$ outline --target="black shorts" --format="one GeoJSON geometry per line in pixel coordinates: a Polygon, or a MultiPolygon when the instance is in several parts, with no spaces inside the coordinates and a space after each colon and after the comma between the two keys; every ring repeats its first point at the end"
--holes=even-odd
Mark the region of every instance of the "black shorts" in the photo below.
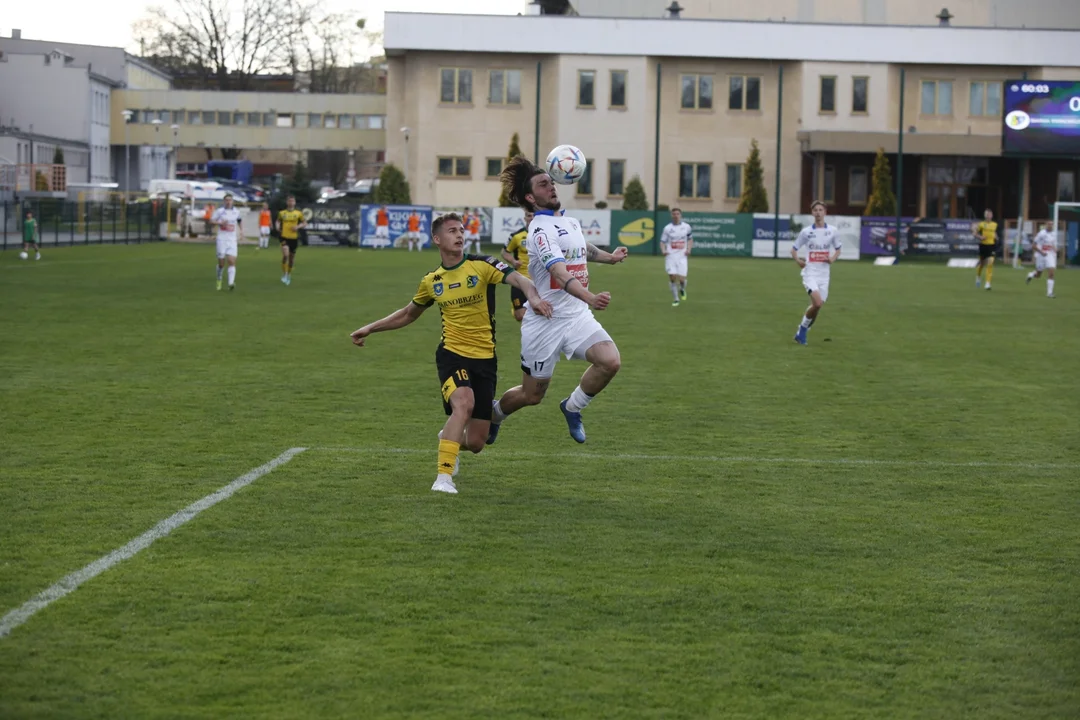
{"type": "Polygon", "coordinates": [[[524,307],[525,303],[527,302],[527,298],[524,292],[518,288],[511,286],[510,289],[510,293],[512,308],[515,311],[524,307]]]}
{"type": "Polygon", "coordinates": [[[445,414],[450,415],[452,411],[449,401],[451,395],[457,388],[470,387],[474,394],[474,408],[472,414],[473,419],[490,421],[492,416],[492,407],[495,396],[497,381],[497,358],[480,359],[464,357],[439,346],[436,352],[436,362],[445,414]]]}
{"type": "Polygon", "coordinates": [[[979,256],[981,260],[984,259],[994,257],[995,251],[996,246],[992,244],[979,244],[979,256]]]}
{"type": "Polygon", "coordinates": [[[280,242],[283,247],[287,246],[291,254],[295,254],[297,250],[298,244],[298,239],[288,239],[282,238],[280,242]]]}

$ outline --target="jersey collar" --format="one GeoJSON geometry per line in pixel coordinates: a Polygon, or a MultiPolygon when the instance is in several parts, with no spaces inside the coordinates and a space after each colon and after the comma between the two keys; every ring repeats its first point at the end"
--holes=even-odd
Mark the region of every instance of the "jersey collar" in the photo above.
{"type": "Polygon", "coordinates": [[[446,267],[444,264],[440,263],[441,267],[446,271],[451,271],[463,265],[467,258],[463,253],[462,260],[458,263],[450,267],[446,267]]]}
{"type": "Polygon", "coordinates": [[[561,216],[565,213],[565,209],[557,211],[553,211],[548,209],[539,209],[534,212],[534,215],[561,216]]]}

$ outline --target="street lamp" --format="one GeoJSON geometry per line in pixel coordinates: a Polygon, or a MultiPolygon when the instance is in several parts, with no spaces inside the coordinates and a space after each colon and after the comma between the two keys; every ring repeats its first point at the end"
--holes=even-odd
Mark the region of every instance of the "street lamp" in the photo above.
{"type": "Polygon", "coordinates": [[[405,177],[406,183],[408,180],[408,164],[409,160],[408,143],[411,131],[409,127],[405,126],[400,128],[400,132],[403,134],[405,143],[405,152],[404,169],[403,173],[405,177]]]}
{"type": "Polygon", "coordinates": [[[170,126],[173,134],[172,146],[173,162],[174,169],[170,172],[169,172],[167,167],[167,175],[169,175],[171,179],[175,177],[175,167],[177,163],[177,155],[178,135],[179,125],[174,123],[170,126]]]}
{"type": "MultiPolygon", "coordinates": [[[[159,118],[154,118],[151,122],[155,129],[155,142],[151,152],[150,165],[154,168],[156,168],[157,153],[160,146],[160,127],[164,122],[159,118]]],[[[157,169],[152,169],[150,173],[155,173],[157,169]]]]}
{"type": "Polygon", "coordinates": [[[125,179],[124,186],[125,200],[129,191],[130,183],[130,153],[128,137],[128,125],[134,115],[134,111],[126,109],[121,112],[125,122],[124,138],[125,140],[125,179]]]}

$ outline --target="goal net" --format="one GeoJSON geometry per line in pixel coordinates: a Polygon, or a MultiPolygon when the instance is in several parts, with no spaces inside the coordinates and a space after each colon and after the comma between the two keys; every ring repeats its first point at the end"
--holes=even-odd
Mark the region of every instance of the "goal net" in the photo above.
{"type": "Polygon", "coordinates": [[[1053,207],[1053,214],[1050,218],[1025,220],[1022,232],[1017,233],[1017,220],[1007,220],[1005,226],[1004,261],[1015,266],[1033,262],[1032,239],[1043,227],[1056,229],[1058,244],[1059,266],[1067,263],[1080,264],[1080,252],[1077,248],[1078,238],[1080,231],[1080,202],[1056,202],[1053,207]]]}

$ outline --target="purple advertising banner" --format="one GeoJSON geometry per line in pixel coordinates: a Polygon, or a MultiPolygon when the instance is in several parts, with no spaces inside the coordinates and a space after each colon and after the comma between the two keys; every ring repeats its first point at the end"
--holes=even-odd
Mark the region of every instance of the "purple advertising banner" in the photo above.
{"type": "MultiPolygon", "coordinates": [[[[901,227],[901,255],[977,255],[979,242],[973,236],[974,221],[959,219],[936,219],[902,218],[901,227]]],[[[896,251],[896,218],[868,217],[862,219],[860,248],[863,255],[894,255],[896,251]]]]}
{"type": "MultiPolygon", "coordinates": [[[[860,250],[862,255],[896,255],[896,217],[863,217],[861,227],[860,250]]],[[[903,240],[901,250],[902,254],[907,252],[907,237],[913,218],[902,218],[901,229],[903,240]]]]}

